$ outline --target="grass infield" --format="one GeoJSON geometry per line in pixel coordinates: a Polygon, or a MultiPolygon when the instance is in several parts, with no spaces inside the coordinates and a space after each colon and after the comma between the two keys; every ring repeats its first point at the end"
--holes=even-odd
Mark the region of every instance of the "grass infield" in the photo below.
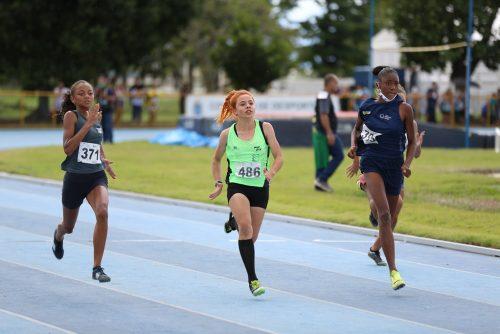
{"type": "MultiPolygon", "coordinates": [[[[405,202],[396,232],[489,247],[500,248],[500,154],[496,154],[491,150],[451,150],[424,148],[422,156],[412,162],[412,178],[405,180],[405,202]]],[[[110,188],[174,198],[226,205],[225,191],[213,202],[207,198],[213,188],[210,166],[213,149],[155,145],[144,142],[130,142],[105,146],[106,155],[114,162],[114,168],[119,178],[110,181],[110,188]]],[[[344,172],[350,161],[347,157],[329,182],[335,190],[331,195],[313,190],[314,172],[313,150],[309,148],[284,148],[284,167],[272,182],[268,212],[277,213],[365,227],[371,226],[368,220],[368,205],[365,195],[356,185],[356,179],[347,179],[344,172]]],[[[0,151],[0,170],[7,172],[51,179],[62,180],[63,174],[59,166],[64,157],[62,147],[46,147],[0,151]]]]}

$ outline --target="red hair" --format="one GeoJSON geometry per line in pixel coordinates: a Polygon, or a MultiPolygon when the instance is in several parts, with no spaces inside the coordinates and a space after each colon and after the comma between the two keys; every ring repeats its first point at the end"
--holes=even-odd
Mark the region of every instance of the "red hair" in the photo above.
{"type": "Polygon", "coordinates": [[[231,117],[236,108],[236,103],[238,98],[243,95],[248,95],[252,97],[253,100],[253,96],[249,91],[245,90],[233,90],[228,93],[228,94],[225,99],[224,104],[222,105],[220,113],[216,120],[218,124],[222,124],[225,120],[231,117]]]}

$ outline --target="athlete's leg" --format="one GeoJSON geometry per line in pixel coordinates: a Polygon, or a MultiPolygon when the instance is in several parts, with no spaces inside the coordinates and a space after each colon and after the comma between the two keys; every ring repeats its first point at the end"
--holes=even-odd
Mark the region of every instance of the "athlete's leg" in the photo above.
{"type": "Polygon", "coordinates": [[[265,213],[265,209],[260,207],[251,207],[250,209],[253,233],[252,238],[253,242],[255,243],[258,237],[262,223],[265,213]]]}
{"type": "Polygon", "coordinates": [[[240,193],[236,193],[232,195],[229,201],[229,205],[238,225],[239,233],[239,240],[245,240],[252,239],[253,235],[252,220],[250,210],[250,203],[247,197],[240,193]]]}
{"type": "MultiPolygon", "coordinates": [[[[390,270],[396,269],[395,264],[395,257],[394,242],[391,223],[392,223],[388,199],[388,196],[386,195],[384,183],[382,178],[378,173],[370,172],[365,174],[367,185],[367,189],[375,204],[377,210],[379,226],[379,234],[382,243],[382,247],[388,263],[390,270]]],[[[397,196],[391,196],[394,197],[397,199],[397,196]]]]}
{"type": "Polygon", "coordinates": [[[53,241],[52,251],[53,251],[55,257],[59,260],[63,258],[64,254],[63,240],[66,233],[72,233],[76,222],[79,210],[79,207],[73,209],[69,209],[63,206],[63,219],[61,223],[57,227],[54,232],[53,241]]]}
{"type": "Polygon", "coordinates": [[[404,189],[401,189],[400,195],[398,196],[398,200],[395,212],[393,218],[393,225],[392,227],[394,231],[398,221],[398,217],[401,211],[403,206],[404,196],[404,189]]]}
{"type": "Polygon", "coordinates": [[[375,203],[369,192],[366,191],[367,198],[369,203],[370,211],[374,216],[378,221],[378,215],[377,210],[375,204],[375,203]]]}
{"type": "MultiPolygon", "coordinates": [[[[394,231],[398,221],[398,218],[403,206],[404,193],[404,189],[401,189],[401,193],[398,197],[398,199],[396,207],[395,212],[391,212],[392,222],[392,230],[394,231]]],[[[380,236],[378,236],[375,241],[370,248],[370,249],[374,251],[378,251],[380,250],[382,246],[380,236]]],[[[371,199],[369,194],[367,193],[370,202],[370,206],[372,211],[372,213],[377,211],[374,205],[374,201],[371,199]]]]}
{"type": "Polygon", "coordinates": [[[63,206],[63,219],[61,223],[57,226],[56,239],[56,240],[61,241],[64,239],[64,235],[72,233],[78,216],[79,211],[79,207],[78,207],[74,209],[69,209],[63,206]]]}
{"type": "Polygon", "coordinates": [[[236,193],[229,199],[229,205],[238,224],[239,230],[239,237],[238,244],[241,257],[247,272],[249,285],[253,281],[257,281],[258,279],[255,270],[255,252],[254,248],[252,220],[250,210],[250,203],[247,197],[240,193],[236,193]]]}
{"type": "Polygon", "coordinates": [[[94,267],[100,266],[102,260],[107,237],[108,225],[108,206],[109,200],[108,191],[106,187],[102,185],[95,186],[86,197],[96,216],[96,222],[93,235],[94,257],[94,267]]]}

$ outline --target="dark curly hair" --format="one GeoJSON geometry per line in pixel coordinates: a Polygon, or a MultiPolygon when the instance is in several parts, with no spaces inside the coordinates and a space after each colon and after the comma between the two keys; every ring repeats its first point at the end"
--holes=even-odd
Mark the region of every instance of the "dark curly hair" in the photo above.
{"type": "Polygon", "coordinates": [[[64,116],[64,115],[67,111],[76,110],[76,108],[75,104],[71,101],[71,97],[74,93],[77,87],[78,86],[82,84],[87,84],[92,87],[92,85],[88,82],[84,80],[79,80],[77,81],[71,85],[70,90],[69,92],[65,93],[61,107],[60,113],[61,117],[64,116]]]}

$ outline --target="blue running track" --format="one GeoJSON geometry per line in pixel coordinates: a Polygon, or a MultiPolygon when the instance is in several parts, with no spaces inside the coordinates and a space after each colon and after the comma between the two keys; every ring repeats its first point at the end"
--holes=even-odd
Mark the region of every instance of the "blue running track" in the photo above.
{"type": "Polygon", "coordinates": [[[500,258],[402,242],[397,243],[398,266],[408,286],[397,292],[391,290],[387,268],[377,266],[365,255],[372,240],[369,236],[265,219],[260,238],[256,246],[257,274],[268,292],[257,299],[250,294],[234,234],[225,234],[222,228],[228,214],[209,207],[201,208],[165,201],[110,193],[109,234],[103,265],[113,281],[101,284],[91,279],[93,214],[86,202],[82,207],[74,233],[65,237],[65,257],[59,262],[51,252],[52,233],[61,216],[61,185],[13,178],[3,175],[0,181],[0,333],[330,333],[500,333],[500,258]]]}
{"type": "MultiPolygon", "coordinates": [[[[268,292],[259,298],[251,296],[237,246],[235,233],[225,234],[222,227],[228,215],[223,209],[111,192],[109,216],[109,234],[103,265],[113,281],[101,284],[91,279],[93,215],[87,203],[82,206],[74,233],[65,237],[65,257],[60,261],[56,260],[51,251],[53,229],[61,220],[61,184],[0,175],[0,333],[309,333],[479,333],[500,333],[500,258],[397,241],[398,267],[409,286],[396,292],[391,289],[387,267],[377,267],[366,254],[372,240],[371,236],[306,225],[286,223],[277,219],[266,217],[256,249],[257,274],[268,292]]],[[[47,145],[61,145],[61,129],[45,130],[1,130],[0,149],[47,145]]],[[[119,129],[115,131],[116,141],[152,139],[162,129],[119,129]]]]}

